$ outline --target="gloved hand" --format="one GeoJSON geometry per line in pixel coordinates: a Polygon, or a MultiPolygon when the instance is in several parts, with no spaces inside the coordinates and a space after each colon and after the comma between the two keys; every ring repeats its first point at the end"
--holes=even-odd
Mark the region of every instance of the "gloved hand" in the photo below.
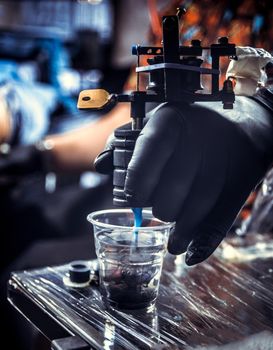
{"type": "MultiPolygon", "coordinates": [[[[144,207],[151,203],[153,208],[153,214],[160,219],[166,221],[176,221],[175,231],[170,236],[168,247],[169,252],[173,254],[180,254],[187,251],[186,260],[187,265],[193,265],[206,259],[216,248],[225,236],[250,193],[261,180],[273,159],[273,119],[271,113],[253,100],[246,97],[238,97],[233,110],[223,110],[222,105],[217,103],[197,103],[193,105],[177,104],[163,104],[152,112],[150,118],[138,137],[132,159],[129,163],[125,186],[127,198],[131,205],[144,207]]],[[[95,165],[97,170],[106,173],[112,171],[112,149],[110,141],[106,150],[96,158],[95,165]]]]}

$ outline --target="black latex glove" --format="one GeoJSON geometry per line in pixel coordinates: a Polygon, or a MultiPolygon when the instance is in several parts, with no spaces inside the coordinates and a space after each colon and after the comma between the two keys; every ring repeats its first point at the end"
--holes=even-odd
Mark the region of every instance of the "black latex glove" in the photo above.
{"type": "Polygon", "coordinates": [[[44,162],[42,152],[38,149],[36,145],[29,145],[25,146],[17,146],[13,148],[6,154],[0,154],[0,177],[7,176],[15,177],[29,174],[33,172],[41,171],[43,170],[44,162]]]}
{"type": "MultiPolygon", "coordinates": [[[[189,106],[181,104],[164,104],[154,111],[137,140],[132,158],[129,164],[125,186],[125,191],[129,202],[134,206],[140,206],[144,207],[151,203],[153,208],[153,215],[165,221],[176,221],[176,227],[170,238],[168,248],[169,252],[173,254],[181,254],[187,250],[186,261],[188,265],[196,264],[206,259],[216,248],[225,236],[250,193],[261,180],[273,159],[273,119],[271,113],[256,102],[246,97],[237,97],[235,105],[233,110],[223,110],[221,103],[200,103],[189,106]]],[[[104,172],[112,172],[112,151],[110,142],[106,151],[99,155],[95,163],[97,170],[104,172]]]]}

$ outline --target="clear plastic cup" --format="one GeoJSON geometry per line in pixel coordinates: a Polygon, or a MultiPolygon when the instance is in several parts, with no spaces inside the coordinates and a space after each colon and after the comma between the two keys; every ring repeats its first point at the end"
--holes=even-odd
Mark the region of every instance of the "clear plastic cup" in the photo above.
{"type": "Polygon", "coordinates": [[[94,231],[96,252],[99,263],[100,289],[103,300],[112,306],[122,309],[139,309],[151,306],[155,303],[157,297],[163,261],[166,251],[167,243],[170,231],[174,227],[174,223],[167,223],[154,218],[150,210],[143,210],[143,222],[141,227],[134,228],[134,215],[130,209],[112,209],[90,213],[87,218],[93,225],[94,231]]]}

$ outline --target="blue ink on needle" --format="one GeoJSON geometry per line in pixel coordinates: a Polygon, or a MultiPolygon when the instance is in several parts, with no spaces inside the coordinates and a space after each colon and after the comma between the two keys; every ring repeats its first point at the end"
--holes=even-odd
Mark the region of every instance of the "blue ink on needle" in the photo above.
{"type": "MultiPolygon", "coordinates": [[[[141,227],[143,218],[142,215],[142,208],[132,208],[132,210],[134,214],[134,228],[141,227]]],[[[134,245],[137,246],[138,244],[138,230],[136,229],[135,228],[133,232],[134,236],[134,245]]]]}
{"type": "Polygon", "coordinates": [[[132,208],[132,210],[134,214],[134,226],[137,227],[141,227],[142,223],[142,208],[132,208]]]}

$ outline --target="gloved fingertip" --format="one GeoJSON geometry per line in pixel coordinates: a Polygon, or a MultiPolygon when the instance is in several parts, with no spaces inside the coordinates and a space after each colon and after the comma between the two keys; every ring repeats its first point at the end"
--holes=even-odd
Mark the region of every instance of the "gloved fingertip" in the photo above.
{"type": "Polygon", "coordinates": [[[97,172],[104,174],[108,174],[112,172],[113,170],[113,151],[111,150],[105,150],[96,157],[94,161],[94,166],[97,172]]]}
{"type": "Polygon", "coordinates": [[[180,241],[180,242],[173,236],[175,235],[171,235],[169,239],[167,249],[169,253],[175,255],[179,255],[187,251],[187,245],[180,241]]]}
{"type": "Polygon", "coordinates": [[[138,206],[136,203],[136,201],[133,194],[131,194],[126,191],[125,194],[127,203],[133,207],[140,207],[142,206],[138,206]]]}
{"type": "Polygon", "coordinates": [[[214,228],[213,230],[209,225],[210,229],[200,231],[196,236],[190,243],[187,249],[187,252],[185,260],[187,265],[191,266],[201,262],[207,259],[217,248],[225,236],[225,234],[221,230],[214,228]]]}
{"type": "Polygon", "coordinates": [[[173,255],[179,255],[183,253],[184,252],[180,252],[178,249],[171,245],[168,245],[168,252],[173,255]]]}
{"type": "Polygon", "coordinates": [[[207,258],[202,255],[194,254],[189,253],[188,255],[188,251],[186,254],[185,261],[188,266],[192,266],[197,264],[200,263],[206,259],[207,258]]]}
{"type": "Polygon", "coordinates": [[[152,205],[150,195],[150,193],[144,189],[143,190],[143,185],[142,181],[137,181],[138,177],[134,174],[133,176],[129,170],[128,168],[124,187],[124,190],[127,201],[131,206],[136,207],[151,207],[152,205]]]}
{"type": "Polygon", "coordinates": [[[129,193],[125,190],[125,194],[128,205],[129,205],[132,207],[138,207],[142,208],[147,207],[152,207],[152,204],[150,200],[146,198],[142,198],[142,197],[135,194],[133,192],[129,193]]]}
{"type": "Polygon", "coordinates": [[[202,262],[208,258],[214,251],[216,248],[217,247],[205,246],[194,246],[189,245],[188,249],[186,254],[185,261],[188,266],[192,266],[202,262]]]}

